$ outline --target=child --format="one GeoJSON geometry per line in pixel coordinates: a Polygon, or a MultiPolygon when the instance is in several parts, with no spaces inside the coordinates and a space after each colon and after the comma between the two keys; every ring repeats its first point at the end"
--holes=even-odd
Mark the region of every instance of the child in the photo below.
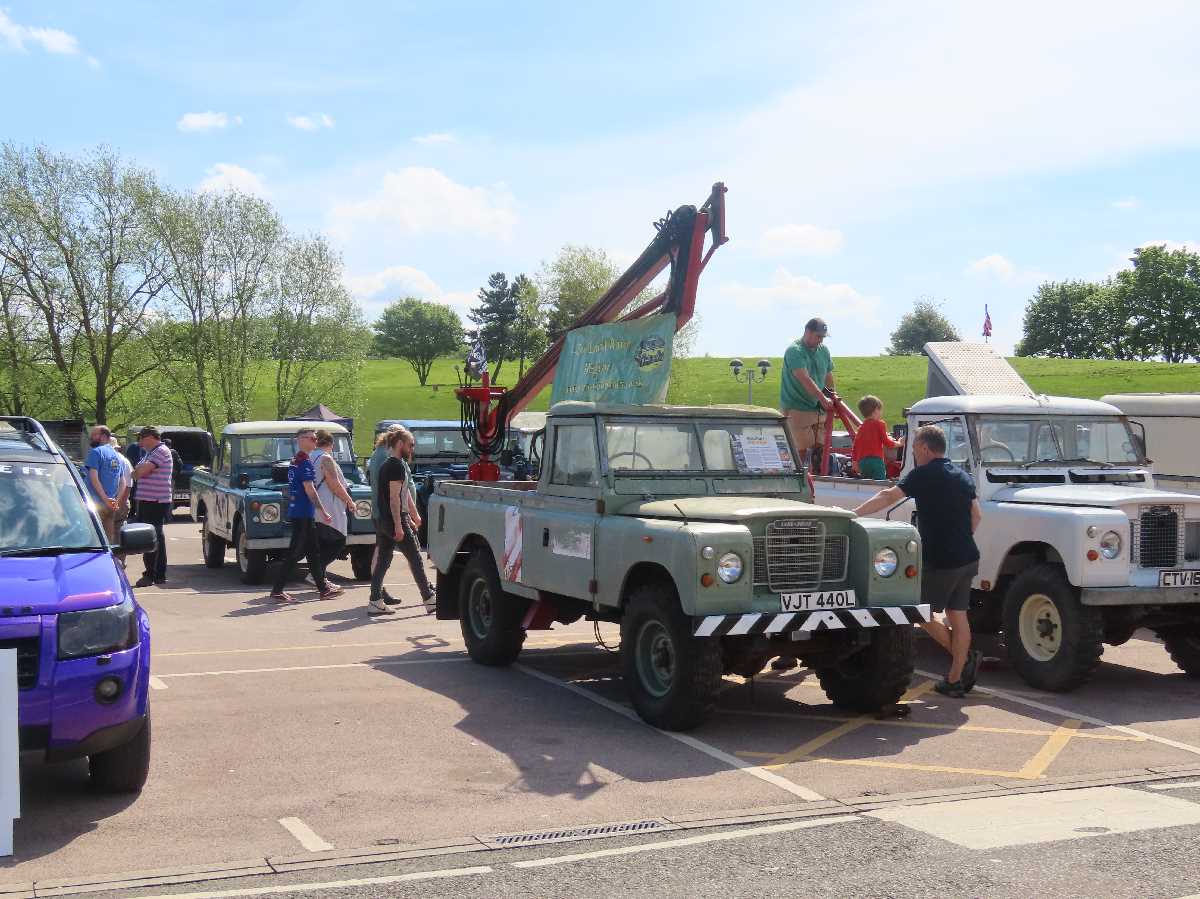
{"type": "Polygon", "coordinates": [[[886,480],[885,448],[897,448],[902,444],[891,437],[883,418],[882,402],[874,395],[866,395],[857,403],[864,422],[856,434],[852,451],[852,469],[862,477],[877,480],[886,480]]]}

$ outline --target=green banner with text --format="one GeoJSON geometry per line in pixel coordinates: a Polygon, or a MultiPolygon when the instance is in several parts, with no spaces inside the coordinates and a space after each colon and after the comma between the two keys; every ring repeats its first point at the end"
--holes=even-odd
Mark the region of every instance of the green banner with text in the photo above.
{"type": "Polygon", "coordinates": [[[665,400],[672,357],[676,320],[675,315],[659,314],[631,321],[583,327],[569,332],[558,365],[552,393],[552,403],[570,400],[622,404],[660,403],[665,400]]]}

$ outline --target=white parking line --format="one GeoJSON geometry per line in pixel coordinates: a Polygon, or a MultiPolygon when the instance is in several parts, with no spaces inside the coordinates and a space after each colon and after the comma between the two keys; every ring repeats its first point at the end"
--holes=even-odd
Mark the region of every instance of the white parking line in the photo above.
{"type": "Polygon", "coordinates": [[[167,684],[160,678],[156,676],[151,676],[149,679],[149,686],[155,690],[164,690],[168,689],[167,684]]]}
{"type": "Polygon", "coordinates": [[[1200,780],[1192,780],[1194,781],[1178,782],[1163,784],[1147,784],[1148,789],[1159,790],[1171,790],[1191,788],[1200,788],[1200,780]]]}
{"type": "MultiPolygon", "coordinates": [[[[820,801],[826,797],[808,788],[723,751],[690,735],[652,728],[662,735],[688,746],[741,772],[766,782],[806,801],[820,801]]],[[[636,723],[651,727],[640,718],[635,711],[573,684],[550,676],[521,664],[514,664],[514,668],[532,677],[565,689],[636,723]]]]}
{"type": "Polygon", "coordinates": [[[492,873],[494,869],[489,866],[472,867],[416,872],[407,874],[324,882],[291,884],[279,886],[185,893],[173,893],[150,896],[142,899],[225,899],[229,897],[255,896],[304,892],[317,892],[334,889],[384,885],[408,882],[470,876],[492,873]]]}
{"type": "MultiPolygon", "coordinates": [[[[1196,755],[1200,755],[1200,746],[1194,745],[1155,735],[1127,726],[1113,724],[1102,719],[1023,697],[1007,690],[978,686],[974,689],[980,693],[1067,718],[1072,718],[1098,726],[1108,728],[1196,755]]],[[[917,673],[940,681],[941,675],[917,669],[917,673]]]]}
{"type": "Polygon", "coordinates": [[[320,837],[304,822],[297,817],[279,818],[278,822],[294,837],[298,840],[305,849],[311,852],[318,852],[331,850],[335,847],[320,837]]]}
{"type": "Polygon", "coordinates": [[[512,866],[518,868],[535,868],[576,862],[591,859],[618,856],[704,844],[799,830],[862,820],[859,815],[844,815],[824,819],[808,820],[719,832],[685,838],[652,842],[589,852],[514,862],[512,866]]]}

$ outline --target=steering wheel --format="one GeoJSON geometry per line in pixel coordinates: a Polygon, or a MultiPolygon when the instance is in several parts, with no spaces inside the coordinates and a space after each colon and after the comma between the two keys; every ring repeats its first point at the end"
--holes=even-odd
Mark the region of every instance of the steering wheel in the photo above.
{"type": "MultiPolygon", "coordinates": [[[[653,470],[654,466],[651,460],[641,452],[635,451],[624,451],[609,457],[609,461],[610,467],[616,467],[612,464],[617,459],[623,456],[631,456],[642,459],[646,464],[648,470],[653,470]]],[[[628,470],[637,470],[635,469],[625,469],[628,470]]]]}
{"type": "Polygon", "coordinates": [[[984,461],[1004,461],[1015,462],[1016,461],[1014,453],[1005,445],[1001,443],[992,443],[985,446],[981,447],[980,454],[984,461]],[[993,450],[1002,452],[1007,456],[1007,460],[999,459],[1000,460],[987,459],[987,453],[993,450]]]}

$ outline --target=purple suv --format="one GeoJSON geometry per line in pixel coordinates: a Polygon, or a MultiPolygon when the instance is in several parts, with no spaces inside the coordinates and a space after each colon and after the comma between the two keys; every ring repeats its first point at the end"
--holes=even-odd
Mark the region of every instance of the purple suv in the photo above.
{"type": "Polygon", "coordinates": [[[115,550],[137,555],[155,549],[155,533],[149,524],[124,525],[117,548],[109,545],[78,472],[35,419],[0,415],[0,648],[18,650],[18,720],[21,751],[41,751],[49,762],[88,757],[93,786],[108,792],[137,792],[148,776],[151,734],[148,695],[150,659],[149,618],[136,601],[115,550]]]}

